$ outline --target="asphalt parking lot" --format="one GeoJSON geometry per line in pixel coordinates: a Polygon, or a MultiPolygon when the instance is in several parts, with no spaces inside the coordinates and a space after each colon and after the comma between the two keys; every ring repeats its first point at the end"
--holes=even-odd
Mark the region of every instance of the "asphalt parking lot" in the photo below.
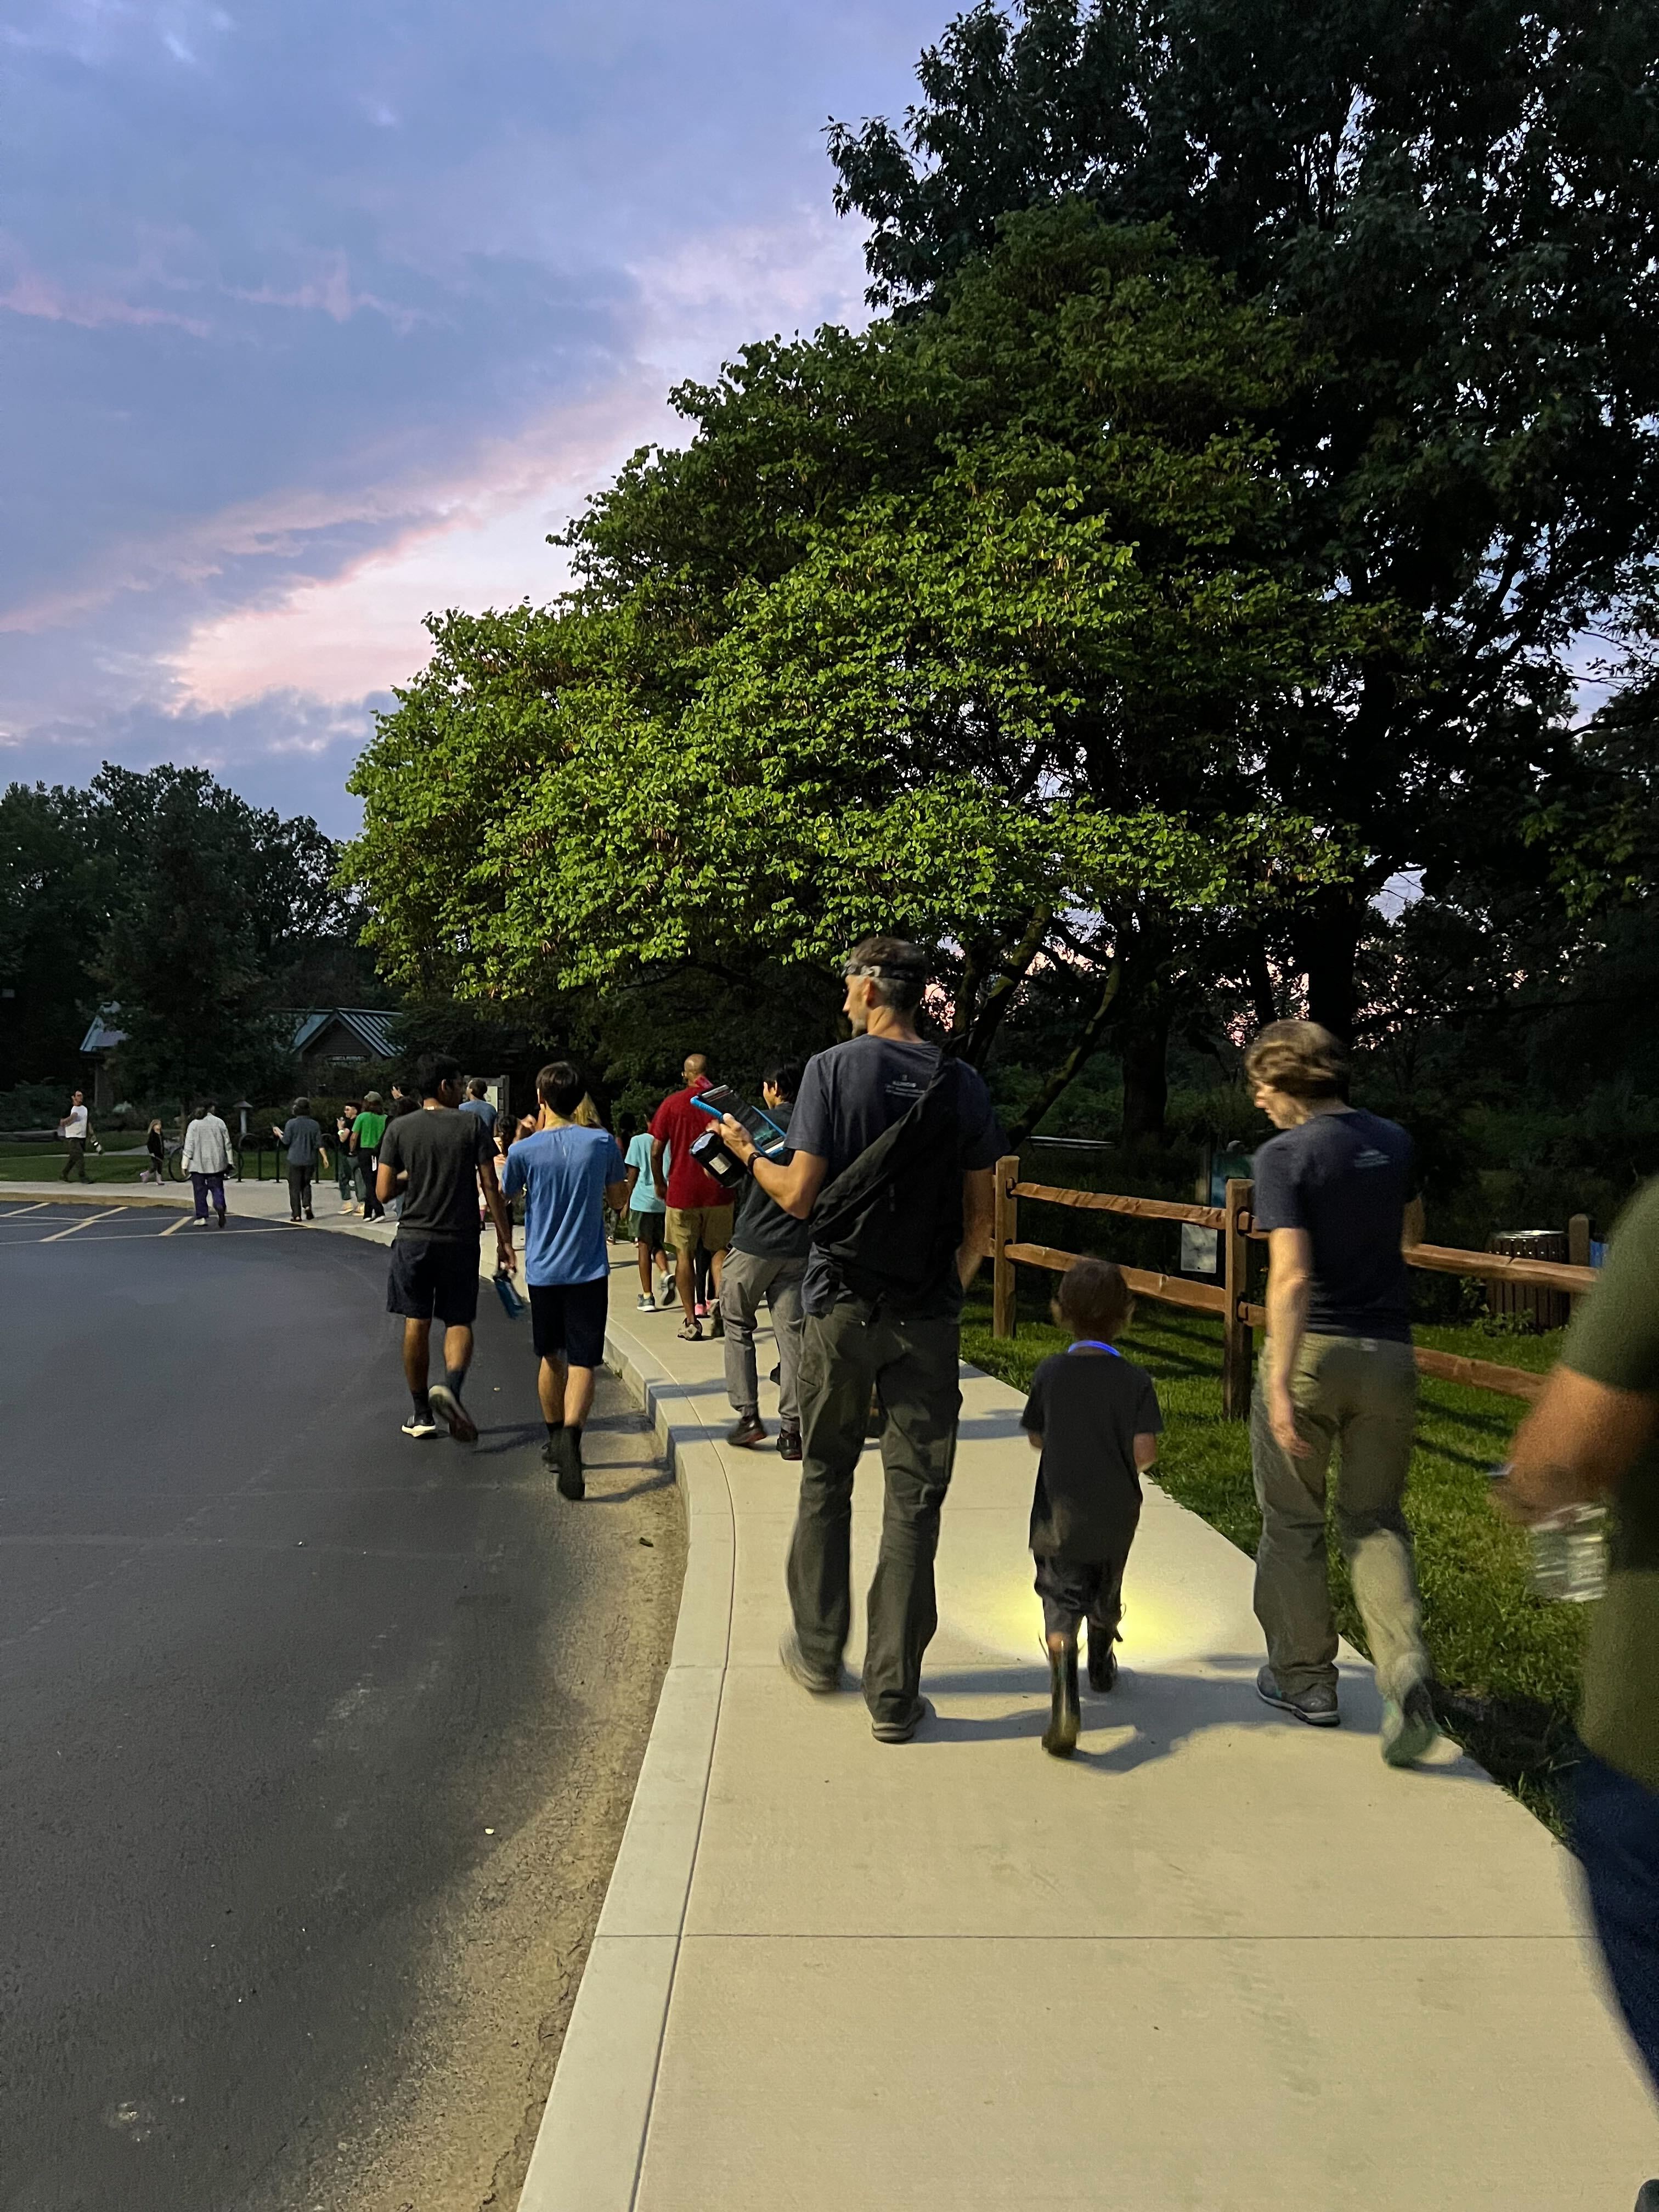
{"type": "Polygon", "coordinates": [[[683,1553],[678,1504],[634,1411],[608,1386],[592,1429],[590,1501],[569,1507],[542,1474],[528,1336],[485,1295],[469,1398],[483,1432],[477,1449],[404,1439],[397,1322],[384,1313],[384,1253],[351,1237],[245,1218],[201,1230],[174,1208],[101,1206],[0,1201],[0,1277],[10,1354],[0,1372],[0,1884],[8,1929],[0,1974],[0,2204],[8,2212],[446,2212],[514,2198],[631,1792],[672,1636],[683,1553]]]}

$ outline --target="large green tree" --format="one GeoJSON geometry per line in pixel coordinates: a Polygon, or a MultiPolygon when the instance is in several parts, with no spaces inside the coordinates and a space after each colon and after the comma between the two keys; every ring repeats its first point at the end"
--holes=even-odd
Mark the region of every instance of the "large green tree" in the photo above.
{"type": "Polygon", "coordinates": [[[1289,542],[1328,568],[1332,590],[1354,608],[1407,609],[1418,620],[1409,652],[1371,655],[1358,686],[1288,695],[1261,727],[1265,783],[1279,805],[1358,835],[1363,865],[1310,898],[1272,942],[1240,936],[1238,962],[1270,1010],[1267,953],[1304,975],[1314,1014],[1346,1031],[1356,1014],[1355,954],[1377,884],[1405,867],[1449,882],[1471,851],[1514,831],[1538,791],[1575,787],[1572,645],[1587,625],[1615,633],[1640,623],[1646,567],[1659,544],[1659,64],[1656,0],[988,0],[957,18],[920,63],[921,97],[899,126],[880,120],[833,134],[840,206],[870,219],[872,298],[915,313],[947,297],[954,273],[988,255],[1009,211],[1084,196],[1113,222],[1158,221],[1255,299],[1297,316],[1322,369],[1288,389],[1271,417],[1289,542]]]}
{"type": "Polygon", "coordinates": [[[1409,655],[1411,627],[1382,605],[1356,612],[1286,538],[1285,501],[1265,421],[1313,370],[1295,322],[1247,303],[1158,231],[1124,230],[1073,204],[1016,223],[988,259],[959,272],[926,321],[749,349],[717,386],[676,395],[696,432],[683,453],[640,455],[573,532],[582,588],[554,610],[448,618],[434,628],[437,650],[358,765],[366,830],[354,854],[384,957],[404,980],[511,999],[546,987],[607,988],[681,969],[817,969],[868,927],[902,927],[937,950],[957,1047],[982,1062],[1024,981],[1039,969],[1064,976],[1074,1012],[1070,1042],[1032,1109],[1037,1114],[1100,1039],[1118,1001],[1155,1006],[1223,936],[1297,908],[1349,867],[1346,841],[1278,804],[1263,769],[1266,740],[1295,697],[1352,693],[1374,654],[1409,655]]]}

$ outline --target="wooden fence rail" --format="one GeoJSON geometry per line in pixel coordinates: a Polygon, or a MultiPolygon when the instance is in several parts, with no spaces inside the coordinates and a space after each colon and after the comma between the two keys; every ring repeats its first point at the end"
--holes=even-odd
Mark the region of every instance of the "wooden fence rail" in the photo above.
{"type": "MultiPolygon", "coordinates": [[[[1249,1410],[1253,1352],[1252,1329],[1266,1325],[1266,1310],[1247,1300],[1248,1245],[1266,1239],[1250,1218],[1253,1184],[1243,1178],[1227,1182],[1225,1204],[1219,1207],[1062,1188],[1021,1181],[1018,1156],[1006,1156],[998,1163],[994,1238],[994,1334],[1006,1339],[1016,1334],[1016,1267],[1022,1264],[1062,1274],[1079,1255],[1018,1237],[1018,1205],[1021,1199],[1134,1218],[1168,1219],[1212,1228],[1220,1233],[1222,1281],[1215,1285],[1126,1266],[1124,1278],[1138,1297],[1217,1316],[1222,1321],[1222,1391],[1224,1416],[1243,1419],[1249,1410]]],[[[1580,1295],[1595,1285],[1595,1269],[1423,1244],[1407,1250],[1407,1263],[1424,1269],[1504,1280],[1580,1295]]],[[[1535,1395],[1544,1378],[1537,1372],[1419,1347],[1414,1354],[1419,1370],[1437,1378],[1525,1399],[1535,1395]]]]}

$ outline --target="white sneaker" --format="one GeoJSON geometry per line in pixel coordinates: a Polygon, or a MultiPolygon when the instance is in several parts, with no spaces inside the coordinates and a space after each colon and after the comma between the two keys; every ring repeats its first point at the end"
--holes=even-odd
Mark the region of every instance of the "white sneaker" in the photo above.
{"type": "Polygon", "coordinates": [[[656,1299],[651,1292],[642,1292],[637,1298],[636,1310],[642,1312],[657,1310],[656,1299]]]}
{"type": "Polygon", "coordinates": [[[678,1303],[678,1287],[672,1277],[667,1279],[659,1302],[661,1310],[672,1310],[678,1303]]]}

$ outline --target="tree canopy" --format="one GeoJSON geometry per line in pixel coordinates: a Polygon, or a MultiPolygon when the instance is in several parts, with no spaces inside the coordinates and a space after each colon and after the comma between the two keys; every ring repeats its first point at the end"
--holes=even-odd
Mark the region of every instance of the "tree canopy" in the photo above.
{"type": "Polygon", "coordinates": [[[958,278],[927,323],[749,348],[718,385],[676,396],[696,432],[684,453],[640,455],[573,532],[581,588],[553,610],[444,620],[432,662],[385,720],[354,778],[367,817],[353,860],[368,890],[381,954],[401,976],[487,995],[611,983],[685,963],[719,974],[759,962],[821,966],[872,926],[906,930],[936,950],[958,1048],[982,1060],[1016,990],[1038,966],[1060,966],[1081,988],[1074,1049],[1087,1053],[1120,989],[1155,991],[1168,964],[1345,875],[1351,859],[1340,833],[1279,805],[1262,773],[1262,736],[1294,696],[1352,690],[1371,654],[1410,651],[1404,627],[1386,610],[1352,611],[1288,542],[1266,417],[1309,373],[1294,323],[1247,303],[1158,231],[1124,232],[1074,204],[1030,217],[958,278]]]}

